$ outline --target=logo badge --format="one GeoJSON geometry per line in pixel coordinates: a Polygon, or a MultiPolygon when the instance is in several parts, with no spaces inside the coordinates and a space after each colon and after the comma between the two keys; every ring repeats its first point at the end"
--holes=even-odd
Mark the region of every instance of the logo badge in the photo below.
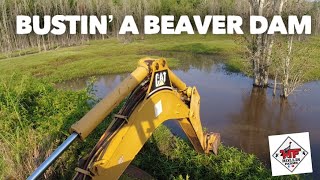
{"type": "Polygon", "coordinates": [[[272,172],[272,176],[286,175],[293,174],[308,173],[312,172],[312,166],[310,148],[309,133],[297,133],[295,134],[289,134],[283,135],[269,136],[269,144],[271,160],[272,172]]]}
{"type": "Polygon", "coordinates": [[[163,71],[158,71],[154,73],[153,78],[153,79],[150,90],[148,96],[150,96],[156,92],[158,91],[167,89],[172,90],[171,82],[169,76],[168,70],[161,70],[163,71]]]}
{"type": "Polygon", "coordinates": [[[276,159],[285,167],[290,171],[293,172],[295,168],[299,165],[306,156],[308,153],[304,148],[295,142],[292,138],[288,137],[286,139],[273,155],[274,158],[276,159]]]}
{"type": "Polygon", "coordinates": [[[165,85],[167,78],[166,79],[167,75],[167,73],[168,72],[165,71],[161,72],[155,73],[155,78],[154,76],[155,80],[155,87],[157,88],[161,86],[165,85]]]}

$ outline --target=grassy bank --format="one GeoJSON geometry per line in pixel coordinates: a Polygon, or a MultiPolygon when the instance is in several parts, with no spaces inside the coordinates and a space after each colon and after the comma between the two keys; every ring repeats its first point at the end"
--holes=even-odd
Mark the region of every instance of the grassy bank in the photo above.
{"type": "MultiPolygon", "coordinates": [[[[197,53],[211,53],[224,55],[234,59],[240,58],[240,50],[230,37],[226,36],[200,36],[202,35],[189,36],[185,35],[181,36],[163,36],[158,35],[154,36],[148,36],[143,40],[136,40],[131,43],[125,44],[114,38],[105,40],[91,41],[87,44],[79,46],[63,48],[59,48],[55,50],[6,59],[0,59],[0,76],[5,76],[14,72],[18,72],[30,75],[54,82],[75,78],[93,75],[112,73],[119,73],[132,71],[136,67],[138,59],[148,56],[154,56],[149,52],[156,51],[179,51],[197,53]]],[[[177,67],[184,60],[169,59],[170,67],[177,67]]]]}
{"type": "MultiPolygon", "coordinates": [[[[144,40],[137,39],[130,43],[123,43],[115,38],[93,41],[80,46],[61,48],[45,52],[36,53],[36,51],[31,50],[25,55],[12,58],[4,58],[0,59],[0,76],[8,76],[14,72],[18,72],[47,80],[51,82],[57,82],[75,78],[101,74],[131,72],[136,66],[137,60],[144,57],[159,57],[152,52],[156,51],[179,52],[184,52],[200,54],[209,54],[218,55],[223,58],[229,71],[237,72],[241,72],[250,76],[250,64],[245,59],[244,49],[234,42],[234,36],[192,35],[169,35],[165,36],[161,35],[154,35],[152,36],[146,36],[144,40]]],[[[320,37],[316,36],[310,38],[303,43],[304,47],[312,49],[309,53],[309,61],[312,65],[304,77],[305,81],[320,80],[320,55],[319,57],[320,45],[319,43],[320,37]]],[[[171,69],[183,64],[183,59],[168,58],[171,69]]]]}
{"type": "MultiPolygon", "coordinates": [[[[58,91],[48,84],[27,76],[20,74],[16,74],[7,79],[0,79],[0,127],[1,131],[0,136],[0,179],[4,179],[8,176],[12,176],[18,179],[25,179],[28,174],[44,160],[46,156],[54,150],[57,146],[68,134],[68,129],[73,122],[83,116],[90,108],[86,101],[90,99],[85,91],[74,92],[66,91],[58,91]]],[[[59,166],[55,166],[45,175],[54,177],[54,173],[59,174],[63,174],[69,171],[70,165],[75,162],[76,158],[73,154],[73,157],[60,163],[59,166]]]]}

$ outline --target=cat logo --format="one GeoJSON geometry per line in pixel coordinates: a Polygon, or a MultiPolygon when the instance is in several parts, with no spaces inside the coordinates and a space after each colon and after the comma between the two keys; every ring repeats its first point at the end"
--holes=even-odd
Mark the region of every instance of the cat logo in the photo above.
{"type": "Polygon", "coordinates": [[[155,77],[155,87],[157,88],[164,85],[166,81],[167,72],[163,71],[165,72],[162,72],[156,73],[154,79],[155,77]]]}
{"type": "Polygon", "coordinates": [[[150,89],[148,97],[149,96],[150,96],[156,92],[158,91],[167,89],[168,90],[172,90],[171,82],[169,76],[168,72],[167,70],[163,70],[161,71],[155,72],[153,75],[153,80],[151,85],[151,89],[150,89]]]}

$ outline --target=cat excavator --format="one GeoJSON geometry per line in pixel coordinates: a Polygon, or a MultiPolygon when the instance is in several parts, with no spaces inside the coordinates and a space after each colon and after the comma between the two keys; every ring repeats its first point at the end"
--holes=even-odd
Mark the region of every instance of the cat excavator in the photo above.
{"type": "Polygon", "coordinates": [[[74,179],[78,180],[95,179],[93,180],[106,179],[118,179],[127,168],[136,155],[159,125],[168,120],[176,120],[188,138],[196,151],[200,153],[208,153],[212,152],[216,154],[220,143],[220,133],[204,133],[200,118],[200,95],[195,87],[189,87],[170,70],[165,59],[157,59],[145,58],[138,61],[138,67],[109,94],[97,104],[82,118],[71,126],[70,131],[71,135],[28,177],[28,180],[38,179],[46,170],[76,139],[83,140],[123,101],[124,104],[117,114],[113,114],[113,120],[90,153],[80,160],[75,174],[74,179]]]}

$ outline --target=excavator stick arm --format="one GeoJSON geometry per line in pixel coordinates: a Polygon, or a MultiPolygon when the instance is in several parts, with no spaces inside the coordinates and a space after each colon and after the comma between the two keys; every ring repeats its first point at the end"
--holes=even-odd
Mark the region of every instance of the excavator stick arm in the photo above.
{"type": "Polygon", "coordinates": [[[175,119],[179,120],[188,117],[188,107],[181,103],[180,99],[175,96],[174,93],[168,90],[164,90],[156,94],[139,105],[132,114],[128,121],[128,123],[121,128],[112,139],[103,153],[90,169],[94,174],[93,179],[104,179],[108,176],[108,179],[116,179],[120,176],[155,130],[166,120],[175,119]],[[157,110],[154,108],[162,108],[162,110],[157,110]]]}
{"type": "MultiPolygon", "coordinates": [[[[188,87],[168,68],[165,60],[156,60],[150,65],[151,71],[150,80],[145,85],[145,95],[140,98],[135,98],[140,100],[128,117],[122,114],[117,114],[107,131],[110,138],[105,138],[100,139],[100,145],[90,158],[86,160],[88,163],[83,167],[86,172],[90,173],[90,177],[94,179],[118,179],[128,166],[155,130],[164,122],[168,120],[174,120],[178,122],[196,150],[200,153],[208,153],[213,150],[212,145],[216,142],[217,146],[220,140],[219,135],[213,134],[209,135],[203,133],[200,117],[200,96],[195,87],[188,87]],[[118,123],[117,128],[110,128],[118,123]]],[[[76,177],[79,179],[85,179],[86,175],[79,173],[76,177]]],[[[130,96],[127,101],[138,101],[131,99],[133,97],[139,97],[135,94],[130,96]]],[[[138,94],[144,88],[139,88],[134,92],[138,94]]],[[[120,113],[125,112],[120,110],[120,113]]]]}
{"type": "Polygon", "coordinates": [[[61,153],[78,137],[83,140],[122,102],[125,101],[124,105],[116,115],[111,123],[96,145],[88,155],[81,160],[74,179],[80,180],[91,179],[118,179],[128,166],[155,130],[164,122],[169,120],[173,120],[177,121],[197,152],[202,153],[208,153],[212,150],[216,155],[218,146],[220,142],[220,135],[216,133],[204,134],[200,119],[200,95],[195,87],[189,87],[182,81],[168,68],[166,60],[162,59],[155,60],[147,58],[139,61],[137,69],[131,73],[128,77],[109,94],[103,99],[80,120],[71,126],[70,131],[72,135],[70,142],[65,142],[27,179],[35,179],[40,176],[61,153]]]}

